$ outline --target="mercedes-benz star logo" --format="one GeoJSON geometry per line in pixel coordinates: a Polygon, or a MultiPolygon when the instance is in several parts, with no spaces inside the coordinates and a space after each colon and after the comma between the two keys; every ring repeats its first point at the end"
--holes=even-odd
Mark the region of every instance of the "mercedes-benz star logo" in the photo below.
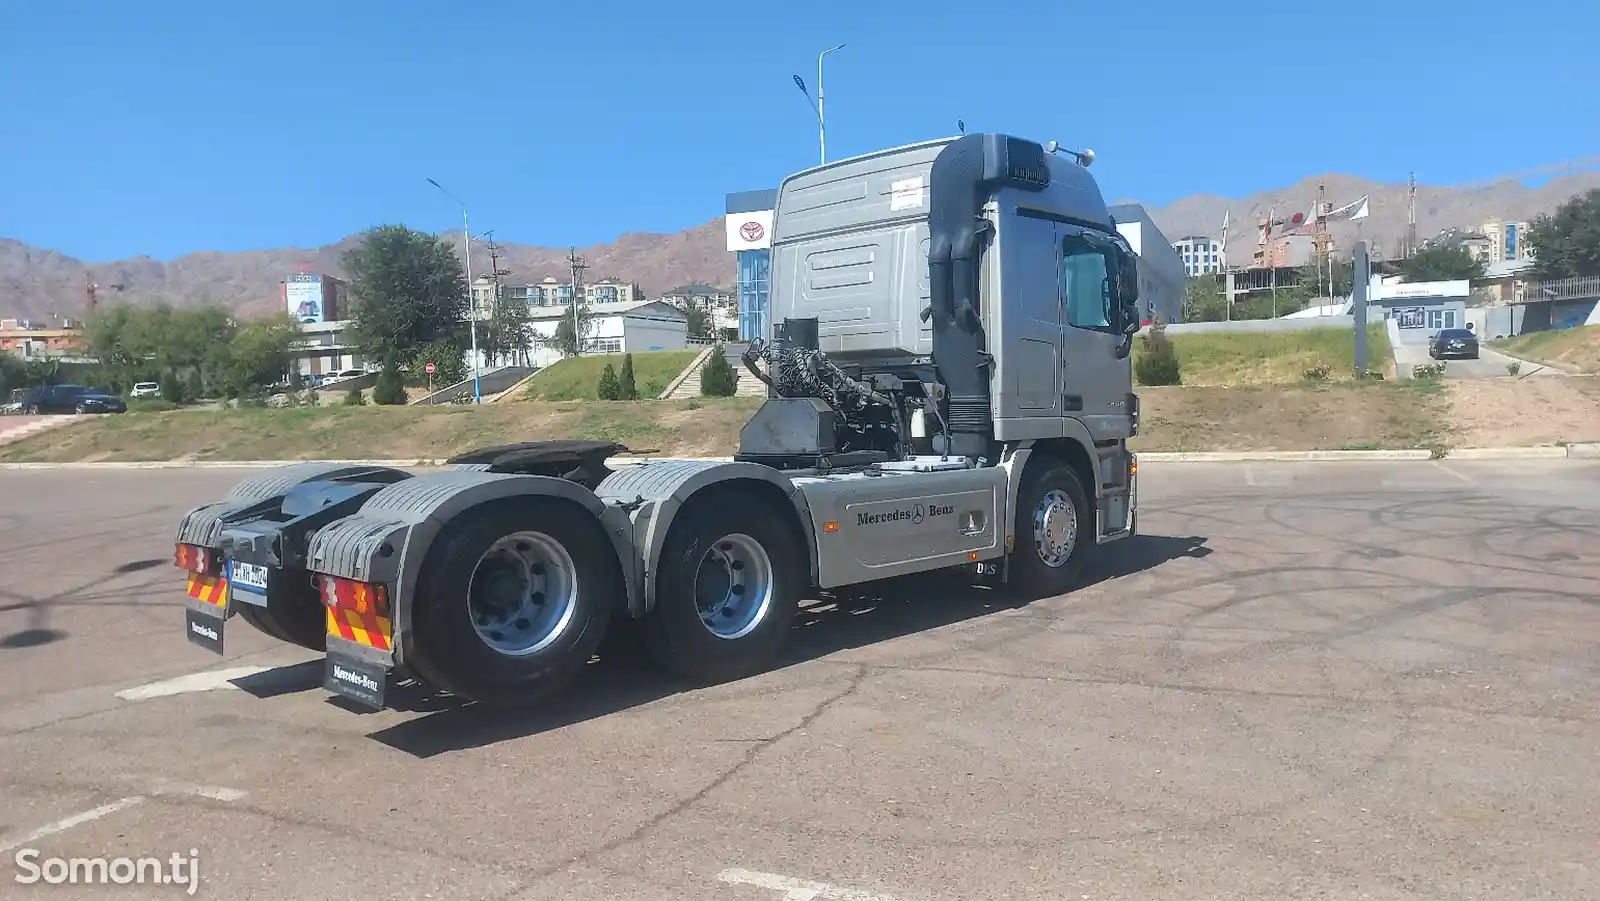
{"type": "Polygon", "coordinates": [[[924,507],[921,503],[914,505],[911,520],[914,525],[922,523],[924,519],[924,507]]]}

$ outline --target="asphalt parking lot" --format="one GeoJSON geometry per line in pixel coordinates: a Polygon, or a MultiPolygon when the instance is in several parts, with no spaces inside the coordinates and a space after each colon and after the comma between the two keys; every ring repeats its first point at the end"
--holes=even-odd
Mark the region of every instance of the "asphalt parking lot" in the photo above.
{"type": "Polygon", "coordinates": [[[277,646],[232,619],[225,661],[187,644],[170,536],[182,509],[221,495],[239,473],[197,470],[0,472],[0,897],[179,898],[181,886],[16,886],[13,854],[29,847],[48,857],[196,855],[200,896],[233,899],[725,899],[973,901],[980,899],[1595,898],[1600,886],[1600,466],[1579,461],[1149,465],[1143,470],[1141,538],[1117,547],[1082,590],[1019,608],[990,593],[923,579],[874,595],[825,600],[804,617],[785,668],[736,684],[690,691],[645,667],[605,660],[552,705],[507,717],[418,697],[408,710],[353,714],[324,695],[315,658],[277,646]]]}

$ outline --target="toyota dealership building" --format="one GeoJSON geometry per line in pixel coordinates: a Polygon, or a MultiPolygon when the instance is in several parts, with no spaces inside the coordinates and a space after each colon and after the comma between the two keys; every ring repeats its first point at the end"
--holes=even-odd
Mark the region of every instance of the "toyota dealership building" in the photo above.
{"type": "Polygon", "coordinates": [[[727,249],[736,255],[739,339],[745,341],[766,335],[769,288],[771,230],[777,189],[728,193],[725,204],[727,249]]]}

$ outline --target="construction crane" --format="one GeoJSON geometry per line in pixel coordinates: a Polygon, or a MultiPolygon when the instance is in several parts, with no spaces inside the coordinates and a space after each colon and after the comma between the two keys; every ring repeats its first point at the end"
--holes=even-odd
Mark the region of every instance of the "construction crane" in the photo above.
{"type": "MultiPolygon", "coordinates": [[[[85,278],[86,306],[86,317],[94,314],[98,307],[99,297],[98,291],[100,287],[93,279],[92,274],[86,271],[85,278]]],[[[124,284],[118,283],[107,286],[110,290],[120,293],[126,289],[124,284]]]]}

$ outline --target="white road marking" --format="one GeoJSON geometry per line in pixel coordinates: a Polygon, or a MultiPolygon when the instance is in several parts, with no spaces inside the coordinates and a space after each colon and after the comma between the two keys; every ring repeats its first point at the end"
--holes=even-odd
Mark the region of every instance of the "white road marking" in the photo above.
{"type": "Polygon", "coordinates": [[[248,666],[191,674],[118,691],[114,695],[121,700],[136,701],[187,693],[234,689],[239,687],[231,683],[237,679],[266,672],[269,667],[248,666]]]}
{"type": "Polygon", "coordinates": [[[732,867],[717,874],[717,880],[725,883],[755,886],[783,893],[781,901],[811,901],[821,898],[831,901],[897,901],[889,896],[857,890],[775,874],[756,872],[732,867]]]}
{"type": "Polygon", "coordinates": [[[145,794],[125,797],[111,803],[72,815],[32,831],[24,835],[0,845],[0,854],[4,854],[80,825],[94,821],[147,800],[148,795],[184,794],[228,802],[246,797],[247,792],[232,788],[161,781],[145,794]]]}
{"type": "Polygon", "coordinates": [[[121,780],[126,782],[143,783],[149,786],[145,794],[157,796],[168,795],[184,795],[207,798],[213,800],[228,802],[240,800],[249,794],[245,791],[229,787],[202,785],[157,779],[153,783],[149,780],[130,776],[121,780]]]}
{"type": "Polygon", "coordinates": [[[1441,471],[1460,480],[1469,484],[1476,484],[1475,480],[1459,471],[1444,465],[1435,461],[1432,465],[1441,471]]]}
{"type": "Polygon", "coordinates": [[[67,830],[79,825],[97,820],[110,814],[137,804],[145,800],[143,796],[130,796],[99,807],[70,816],[34,830],[18,838],[0,845],[0,854],[5,854],[22,847],[30,845],[38,840],[67,830]]]}

